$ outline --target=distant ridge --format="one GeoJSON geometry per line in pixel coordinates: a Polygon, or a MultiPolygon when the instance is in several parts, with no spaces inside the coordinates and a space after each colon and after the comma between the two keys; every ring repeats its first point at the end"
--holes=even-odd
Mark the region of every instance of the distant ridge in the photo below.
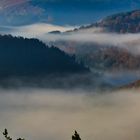
{"type": "Polygon", "coordinates": [[[110,16],[106,18],[97,24],[97,26],[106,28],[107,30],[111,32],[126,33],[136,33],[140,32],[140,10],[133,10],[135,11],[125,12],[121,13],[110,16]]]}
{"type": "Polygon", "coordinates": [[[48,33],[50,34],[61,34],[61,31],[57,30],[56,31],[52,31],[48,33]]]}
{"type": "Polygon", "coordinates": [[[135,88],[140,88],[140,80],[139,80],[137,81],[136,81],[125,86],[121,87],[121,89],[128,89],[126,88],[130,89],[135,88]]]}
{"type": "Polygon", "coordinates": [[[96,23],[91,24],[87,26],[82,26],[78,29],[74,29],[73,31],[76,31],[89,29],[97,27],[103,28],[104,33],[105,32],[109,32],[124,33],[139,33],[140,31],[140,10],[132,10],[134,11],[124,12],[120,13],[109,16],[100,21],[96,23]]]}

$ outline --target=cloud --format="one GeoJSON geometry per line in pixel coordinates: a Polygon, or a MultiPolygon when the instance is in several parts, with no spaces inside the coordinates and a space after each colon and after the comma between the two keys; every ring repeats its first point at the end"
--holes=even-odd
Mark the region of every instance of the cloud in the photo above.
{"type": "Polygon", "coordinates": [[[0,9],[3,10],[6,8],[12,7],[16,5],[20,5],[21,4],[26,3],[30,0],[1,0],[0,2],[0,6],[1,8],[0,9]]]}
{"type": "Polygon", "coordinates": [[[43,35],[39,37],[39,38],[48,43],[49,42],[54,42],[54,43],[57,47],[57,41],[59,46],[60,45],[63,45],[63,42],[71,42],[76,42],[74,43],[73,43],[73,47],[79,46],[83,44],[85,44],[85,45],[90,43],[91,44],[90,46],[92,47],[92,43],[94,44],[93,47],[96,44],[98,44],[105,47],[117,47],[125,49],[129,51],[134,54],[140,54],[140,34],[122,34],[110,33],[96,32],[100,29],[93,29],[93,32],[82,32],[66,34],[58,35],[43,35]],[[62,40],[62,44],[61,43],[62,40]]]}
{"type": "Polygon", "coordinates": [[[0,25],[24,25],[36,22],[41,21],[47,22],[49,17],[48,18],[48,14],[44,8],[37,5],[33,5],[30,0],[4,0],[0,1],[0,25]]]}
{"type": "Polygon", "coordinates": [[[44,36],[49,32],[59,30],[57,31],[65,32],[65,31],[74,29],[76,27],[70,26],[62,26],[49,24],[43,23],[38,23],[34,24],[22,26],[17,27],[3,26],[0,27],[1,29],[1,33],[4,34],[11,34],[17,36],[22,36],[31,38],[36,37],[38,38],[44,35],[44,36]]]}

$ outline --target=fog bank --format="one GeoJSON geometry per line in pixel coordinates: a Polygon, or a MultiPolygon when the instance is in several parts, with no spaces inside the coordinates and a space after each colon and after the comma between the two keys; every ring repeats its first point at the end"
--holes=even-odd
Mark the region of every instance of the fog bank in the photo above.
{"type": "MultiPolygon", "coordinates": [[[[135,91],[123,91],[105,94],[87,93],[83,91],[78,90],[71,93],[71,91],[58,91],[53,90],[51,91],[39,89],[27,89],[21,90],[0,90],[0,115],[1,113],[0,122],[0,128],[1,132],[5,127],[9,130],[11,136],[18,137],[23,137],[27,140],[35,140],[42,139],[51,140],[70,140],[72,134],[75,129],[80,133],[82,140],[113,140],[111,139],[119,140],[123,140],[140,139],[139,129],[140,127],[140,109],[139,111],[140,101],[139,103],[140,97],[139,90],[135,91]]],[[[0,137],[2,140],[3,138],[1,135],[0,137]]]]}
{"type": "MultiPolygon", "coordinates": [[[[12,27],[8,27],[6,26],[0,27],[0,33],[3,34],[11,34],[14,36],[21,36],[29,38],[37,38],[41,40],[47,44],[50,44],[50,42],[55,42],[55,45],[58,47],[62,47],[58,45],[60,45],[60,41],[65,41],[70,43],[71,44],[70,42],[76,42],[81,44],[84,43],[96,43],[103,46],[113,46],[127,49],[132,53],[136,54],[140,54],[140,34],[138,33],[128,33],[124,34],[110,33],[104,32],[104,29],[100,28],[95,28],[95,27],[87,29],[81,29],[77,31],[71,32],[65,32],[67,31],[75,29],[77,27],[71,26],[67,26],[69,25],[64,26],[54,25],[42,23],[36,23],[38,24],[33,24],[25,26],[12,27]],[[53,31],[60,31],[64,33],[56,34],[48,34],[50,33],[47,33],[53,31]],[[58,44],[56,43],[59,42],[58,44]]],[[[70,46],[66,46],[64,47],[68,47],[70,46]]]]}

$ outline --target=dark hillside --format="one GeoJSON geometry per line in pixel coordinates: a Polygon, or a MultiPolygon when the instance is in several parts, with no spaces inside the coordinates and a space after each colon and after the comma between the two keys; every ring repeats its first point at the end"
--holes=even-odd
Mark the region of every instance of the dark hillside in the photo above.
{"type": "Polygon", "coordinates": [[[85,72],[89,70],[82,65],[75,62],[75,58],[68,55],[61,51],[57,48],[53,47],[50,48],[40,41],[36,39],[30,39],[19,37],[13,37],[10,35],[6,36],[8,35],[2,36],[0,34],[0,75],[1,77],[10,76],[37,76],[46,75],[54,73],[74,73],[85,72]]]}

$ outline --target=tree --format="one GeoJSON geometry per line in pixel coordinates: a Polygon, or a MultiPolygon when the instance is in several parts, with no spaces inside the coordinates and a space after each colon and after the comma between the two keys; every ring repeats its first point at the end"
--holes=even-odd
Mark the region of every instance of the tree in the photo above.
{"type": "MultiPolygon", "coordinates": [[[[8,130],[6,128],[3,133],[3,134],[6,139],[7,140],[11,140],[13,139],[9,136],[8,135],[8,130]]],[[[20,138],[16,139],[19,140],[24,140],[26,139],[20,138]]]]}
{"type": "Polygon", "coordinates": [[[75,133],[76,134],[72,135],[72,140],[81,140],[80,136],[75,129],[75,133]]]}

